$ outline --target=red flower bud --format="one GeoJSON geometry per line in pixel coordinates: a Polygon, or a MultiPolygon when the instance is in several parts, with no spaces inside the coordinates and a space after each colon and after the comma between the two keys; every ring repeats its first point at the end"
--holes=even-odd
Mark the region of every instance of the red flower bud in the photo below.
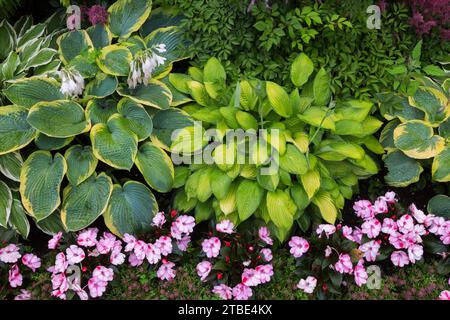
{"type": "Polygon", "coordinates": [[[327,285],[325,282],[322,286],[323,291],[327,291],[328,287],[327,289],[327,285]]]}
{"type": "Polygon", "coordinates": [[[257,258],[259,261],[261,258],[260,254],[257,258]]]}
{"type": "Polygon", "coordinates": [[[248,249],[249,252],[253,252],[254,249],[253,246],[249,246],[248,249]]]}
{"type": "Polygon", "coordinates": [[[218,273],[220,274],[217,274],[217,279],[220,280],[223,278],[223,274],[222,273],[218,273]]]}
{"type": "Polygon", "coordinates": [[[231,247],[231,242],[227,241],[224,241],[226,247],[231,247]]]}
{"type": "Polygon", "coordinates": [[[225,258],[226,263],[229,263],[230,262],[230,258],[231,257],[227,256],[225,258]]]}
{"type": "Polygon", "coordinates": [[[87,267],[85,266],[83,266],[81,270],[83,271],[81,272],[86,272],[87,271],[87,267]]]}
{"type": "Polygon", "coordinates": [[[177,211],[176,210],[172,210],[171,213],[171,217],[173,218],[177,215],[177,211]]]}

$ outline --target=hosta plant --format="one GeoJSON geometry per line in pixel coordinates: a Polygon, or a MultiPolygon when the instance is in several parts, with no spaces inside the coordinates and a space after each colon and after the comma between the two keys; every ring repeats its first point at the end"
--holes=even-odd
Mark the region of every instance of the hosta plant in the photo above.
{"type": "Polygon", "coordinates": [[[296,88],[290,93],[281,86],[270,81],[244,80],[229,86],[224,69],[216,58],[210,58],[203,70],[193,67],[189,69],[189,75],[171,74],[168,79],[176,90],[188,96],[190,101],[178,107],[203,125],[188,126],[173,133],[170,148],[172,155],[177,154],[185,163],[191,158],[193,164],[176,167],[174,187],[178,188],[175,198],[175,206],[182,211],[194,210],[198,221],[206,220],[215,216],[218,221],[227,218],[237,224],[253,216],[263,219],[272,228],[279,239],[284,239],[296,220],[304,231],[308,228],[312,220],[325,220],[332,224],[339,218],[346,199],[350,199],[359,180],[377,173],[378,168],[370,153],[384,153],[383,148],[372,135],[380,128],[382,122],[371,116],[372,103],[355,100],[340,101],[331,96],[330,77],[324,69],[316,70],[311,60],[306,55],[300,54],[291,66],[291,79],[296,88]],[[211,154],[211,161],[195,161],[200,151],[205,155],[211,154]],[[228,139],[233,133],[245,132],[244,139],[228,139]],[[255,138],[258,143],[250,143],[255,138]]]}
{"type": "MultiPolygon", "coordinates": [[[[171,114],[159,115],[159,111],[167,111],[176,101],[163,78],[170,72],[173,62],[184,57],[179,49],[179,29],[175,26],[160,27],[159,17],[150,16],[151,0],[118,0],[108,8],[108,21],[104,24],[97,24],[85,30],[75,30],[62,34],[57,40],[59,55],[64,67],[49,77],[33,77],[14,81],[3,91],[11,104],[0,107],[0,156],[8,158],[10,162],[18,162],[21,154],[25,160],[20,170],[15,171],[13,177],[19,182],[14,191],[3,211],[3,222],[8,221],[12,198],[15,204],[30,215],[44,231],[52,233],[63,228],[68,231],[76,231],[86,227],[102,215],[107,226],[114,234],[121,235],[127,232],[138,235],[150,228],[151,218],[158,208],[155,198],[148,186],[159,192],[168,192],[172,187],[174,176],[173,164],[167,154],[149,140],[154,128],[152,117],[164,117],[169,122],[171,114]],[[135,166],[147,184],[123,178],[122,172],[130,171],[135,166]],[[140,36],[135,32],[145,23],[150,24],[155,30],[148,29],[148,35],[140,36]]],[[[2,185],[2,193],[10,194],[10,188],[2,185]]]]}
{"type": "Polygon", "coordinates": [[[409,94],[399,94],[385,93],[377,95],[380,101],[380,110],[383,116],[389,121],[384,128],[381,134],[380,141],[387,153],[384,157],[385,165],[389,171],[385,178],[386,182],[390,185],[400,187],[407,186],[418,181],[425,167],[431,167],[432,179],[438,182],[450,182],[450,119],[449,83],[448,79],[441,85],[429,78],[419,77],[409,83],[409,94]]]}

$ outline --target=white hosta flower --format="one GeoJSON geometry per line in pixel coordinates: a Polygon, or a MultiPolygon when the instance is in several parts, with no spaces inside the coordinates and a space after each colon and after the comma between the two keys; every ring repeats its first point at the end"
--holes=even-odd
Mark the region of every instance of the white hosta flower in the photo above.
{"type": "Polygon", "coordinates": [[[84,88],[84,79],[82,75],[78,71],[74,70],[68,70],[62,69],[59,73],[61,80],[61,85],[60,92],[65,95],[72,97],[82,95],[84,88]]]}
{"type": "MultiPolygon", "coordinates": [[[[136,57],[130,64],[130,73],[127,82],[130,88],[133,89],[139,84],[147,85],[152,76],[153,73],[156,68],[165,63],[166,58],[161,56],[150,50],[144,52],[136,57]]],[[[166,44],[158,44],[153,48],[160,53],[166,52],[166,44]]]]}
{"type": "Polygon", "coordinates": [[[155,48],[159,53],[163,53],[167,51],[166,49],[166,45],[164,44],[159,44],[155,46],[155,48]]]}

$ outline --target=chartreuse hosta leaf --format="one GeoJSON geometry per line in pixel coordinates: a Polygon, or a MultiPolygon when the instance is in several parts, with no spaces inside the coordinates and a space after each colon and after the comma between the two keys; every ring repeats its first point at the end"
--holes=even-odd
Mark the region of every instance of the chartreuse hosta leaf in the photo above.
{"type": "Polygon", "coordinates": [[[328,105],[329,102],[331,97],[330,77],[328,73],[324,70],[326,69],[321,68],[316,75],[313,84],[314,100],[314,104],[319,106],[328,105]]]}
{"type": "Polygon", "coordinates": [[[449,182],[450,180],[450,147],[448,144],[441,153],[440,153],[434,158],[432,166],[432,174],[433,180],[440,182],[449,182]]]}
{"type": "Polygon", "coordinates": [[[109,26],[112,33],[115,37],[127,38],[141,27],[150,15],[152,2],[151,0],[118,0],[108,8],[109,16],[109,26]]]}
{"type": "Polygon", "coordinates": [[[73,186],[69,185],[64,191],[63,202],[61,212],[61,219],[65,227],[69,231],[78,231],[88,226],[96,220],[106,209],[113,189],[113,185],[110,177],[103,173],[99,174],[100,175],[94,174],[92,175],[78,186],[73,186]]]}
{"type": "Polygon", "coordinates": [[[23,160],[19,152],[13,152],[2,155],[0,155],[0,173],[2,174],[9,179],[15,181],[19,182],[20,180],[20,174],[23,163],[23,160]]]}
{"type": "Polygon", "coordinates": [[[147,112],[143,106],[131,99],[126,97],[121,99],[117,105],[117,110],[125,119],[128,125],[129,129],[135,133],[140,141],[147,139],[151,134],[153,129],[153,125],[152,120],[147,112]]]}
{"type": "Polygon", "coordinates": [[[337,209],[334,203],[330,194],[326,192],[320,192],[316,194],[312,200],[312,203],[319,208],[320,212],[322,216],[325,221],[331,224],[334,224],[336,220],[337,216],[337,209]]]}
{"type": "Polygon", "coordinates": [[[306,83],[314,70],[314,65],[310,58],[303,53],[301,53],[294,61],[291,67],[291,72],[290,74],[292,83],[297,87],[300,87],[306,83]]]}
{"type": "Polygon", "coordinates": [[[293,145],[287,144],[286,151],[284,155],[280,157],[280,167],[289,173],[294,174],[305,174],[308,169],[307,161],[305,155],[301,153],[299,149],[293,145]]]}
{"type": "Polygon", "coordinates": [[[409,185],[418,181],[423,170],[422,166],[415,160],[408,157],[402,152],[398,149],[387,154],[384,158],[385,165],[388,169],[388,173],[385,177],[385,180],[389,185],[397,187],[404,187],[409,185]]]}
{"type": "Polygon", "coordinates": [[[20,201],[16,199],[14,199],[12,203],[11,214],[9,223],[22,237],[26,239],[28,237],[30,230],[30,225],[25,211],[20,201]]]}
{"type": "Polygon", "coordinates": [[[61,202],[59,194],[62,180],[67,170],[66,162],[63,156],[58,153],[53,157],[48,151],[36,151],[30,155],[23,165],[20,178],[20,193],[25,210],[38,221],[44,219],[56,210],[61,202]]]}
{"type": "Polygon", "coordinates": [[[129,129],[128,122],[119,114],[115,114],[111,116],[106,124],[100,123],[91,128],[90,136],[94,154],[96,158],[104,162],[114,168],[119,169],[130,170],[134,163],[137,152],[137,148],[138,138],[134,132],[129,129]]]}
{"type": "Polygon", "coordinates": [[[333,116],[328,109],[324,107],[320,107],[312,106],[307,109],[301,114],[297,115],[302,121],[313,126],[333,130],[335,129],[335,123],[333,120],[333,116]]]}
{"type": "Polygon", "coordinates": [[[33,77],[35,78],[26,78],[18,80],[12,83],[4,92],[7,98],[16,105],[30,108],[38,102],[59,100],[64,99],[64,95],[60,91],[58,82],[57,81],[46,78],[33,77]]]}
{"type": "Polygon", "coordinates": [[[217,58],[211,58],[206,62],[204,69],[204,82],[205,88],[209,96],[214,99],[217,99],[219,95],[225,89],[226,73],[224,67],[222,66],[217,58]]]}
{"type": "Polygon", "coordinates": [[[237,189],[236,196],[237,208],[239,216],[240,221],[243,221],[247,219],[256,211],[264,197],[264,191],[255,180],[242,180],[237,189]]]}
{"type": "Polygon", "coordinates": [[[81,183],[87,179],[94,173],[98,163],[98,159],[94,155],[91,146],[74,145],[66,151],[64,156],[66,160],[67,166],[67,177],[70,183],[75,186],[79,185],[81,183]]]}
{"type": "Polygon", "coordinates": [[[173,164],[169,156],[165,152],[165,151],[151,143],[147,142],[140,147],[135,160],[137,168],[139,169],[148,185],[159,192],[166,192],[171,191],[174,180],[174,169],[173,164]]]}
{"type": "Polygon", "coordinates": [[[36,131],[27,121],[28,110],[26,108],[17,106],[4,106],[0,108],[0,155],[6,154],[22,148],[30,143],[36,135],[36,131]]]}
{"type": "Polygon", "coordinates": [[[67,100],[56,100],[58,101],[46,102],[41,102],[34,105],[30,110],[27,119],[30,124],[39,131],[51,137],[60,138],[67,138],[89,131],[90,127],[90,122],[86,119],[84,110],[81,105],[73,101],[67,100]]]}
{"type": "Polygon", "coordinates": [[[435,135],[432,127],[423,121],[417,120],[413,120],[400,124],[394,131],[394,140],[395,146],[405,153],[408,156],[415,159],[426,159],[434,157],[444,149],[445,145],[445,141],[442,137],[435,135]]]}
{"type": "Polygon", "coordinates": [[[290,103],[289,96],[283,88],[277,84],[272,82],[266,82],[266,93],[271,105],[276,113],[283,117],[287,118],[291,116],[292,112],[292,107],[290,103]]]}
{"type": "Polygon", "coordinates": [[[272,192],[267,192],[266,199],[266,204],[268,212],[272,222],[278,227],[284,229],[291,229],[293,222],[293,218],[297,209],[295,204],[289,194],[282,190],[277,190],[272,192]]]}
{"type": "Polygon", "coordinates": [[[7,228],[8,223],[11,211],[12,203],[13,199],[11,191],[8,186],[4,182],[0,180],[0,226],[7,228]]]}
{"type": "Polygon", "coordinates": [[[318,170],[308,170],[306,173],[301,175],[301,180],[303,187],[307,194],[310,200],[319,189],[321,184],[320,174],[318,170]]]}
{"type": "Polygon", "coordinates": [[[130,63],[132,59],[132,55],[130,51],[127,47],[118,44],[114,44],[103,48],[102,49],[99,56],[97,58],[97,64],[102,71],[107,74],[114,76],[128,76],[130,69],[130,63]]]}
{"type": "Polygon", "coordinates": [[[136,235],[144,234],[151,226],[153,216],[158,210],[158,205],[152,192],[144,184],[134,181],[127,181],[123,186],[115,184],[106,210],[103,215],[107,227],[116,235],[122,236],[126,233],[136,235]]]}
{"type": "Polygon", "coordinates": [[[155,108],[160,109],[167,109],[170,107],[172,100],[172,94],[168,88],[165,84],[157,80],[150,80],[147,86],[142,85],[138,85],[135,89],[131,89],[127,86],[123,85],[119,85],[118,90],[117,89],[118,94],[124,97],[128,97],[138,103],[155,108]]]}
{"type": "Polygon", "coordinates": [[[57,40],[57,42],[61,59],[66,65],[79,55],[93,47],[92,42],[88,34],[85,30],[75,30],[62,34],[57,40]]]}

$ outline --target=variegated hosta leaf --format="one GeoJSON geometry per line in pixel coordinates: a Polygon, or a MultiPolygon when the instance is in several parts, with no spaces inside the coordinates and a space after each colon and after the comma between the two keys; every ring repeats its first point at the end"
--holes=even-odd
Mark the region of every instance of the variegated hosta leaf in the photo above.
{"type": "Polygon", "coordinates": [[[6,154],[20,149],[29,144],[33,140],[36,135],[36,131],[27,121],[28,110],[26,108],[17,106],[4,106],[0,108],[0,155],[6,154]]]}
{"type": "Polygon", "coordinates": [[[153,217],[158,211],[158,205],[152,192],[144,184],[134,181],[128,181],[122,186],[118,184],[114,185],[110,200],[107,208],[103,215],[107,227],[116,235],[122,236],[126,233],[136,235],[141,235],[150,229],[153,217]]]}
{"type": "Polygon", "coordinates": [[[120,85],[117,90],[118,94],[124,97],[128,97],[138,103],[155,108],[160,109],[167,109],[170,107],[172,100],[172,94],[168,88],[165,84],[155,79],[149,81],[148,85],[146,86],[142,84],[133,89],[128,88],[128,86],[120,85]]]}
{"type": "Polygon", "coordinates": [[[35,140],[35,144],[40,150],[51,151],[57,150],[61,149],[70,143],[74,140],[75,136],[70,137],[66,138],[60,138],[50,137],[40,132],[36,136],[35,140]]]}
{"type": "Polygon", "coordinates": [[[84,110],[81,105],[73,101],[67,100],[57,100],[59,101],[45,102],[41,102],[34,105],[30,110],[27,119],[30,124],[36,129],[50,137],[59,138],[68,138],[89,131],[90,127],[90,122],[86,119],[84,110]]]}
{"type": "Polygon", "coordinates": [[[135,133],[129,129],[127,121],[119,114],[115,114],[108,120],[107,124],[100,123],[95,125],[91,130],[90,135],[94,154],[96,158],[115,168],[119,169],[130,170],[134,163],[137,152],[138,139],[135,133]]]}
{"type": "Polygon", "coordinates": [[[46,218],[42,220],[38,221],[36,221],[36,225],[40,230],[46,234],[50,235],[54,235],[58,233],[59,232],[64,232],[66,231],[64,226],[61,220],[61,214],[59,209],[56,210],[56,211],[46,218]]]}
{"type": "Polygon", "coordinates": [[[19,182],[20,180],[20,174],[23,163],[22,155],[18,152],[12,152],[4,155],[0,155],[0,173],[1,173],[6,177],[11,180],[19,182]]]}
{"type": "Polygon", "coordinates": [[[24,238],[26,239],[28,237],[30,230],[30,225],[25,211],[20,201],[16,199],[14,199],[12,204],[10,220],[9,222],[12,227],[24,238]]]}
{"type": "Polygon", "coordinates": [[[442,195],[437,195],[432,198],[428,203],[427,208],[428,213],[438,216],[443,217],[447,220],[450,219],[450,197],[446,195],[440,194],[442,195]]]}
{"type": "Polygon", "coordinates": [[[112,33],[115,37],[126,38],[141,27],[150,15],[152,2],[151,0],[118,0],[108,8],[109,16],[109,26],[112,33]]]}
{"type": "Polygon", "coordinates": [[[7,98],[16,105],[30,108],[38,102],[51,101],[64,99],[64,95],[60,91],[58,82],[47,78],[33,77],[35,78],[26,78],[18,80],[12,83],[4,92],[7,98]]]}
{"type": "Polygon", "coordinates": [[[153,129],[153,125],[152,120],[143,106],[137,103],[133,100],[125,97],[120,100],[117,106],[117,110],[125,119],[128,125],[129,129],[135,133],[140,141],[147,139],[151,134],[153,129]]]}
{"type": "Polygon", "coordinates": [[[183,93],[176,89],[170,81],[169,78],[171,74],[169,74],[169,77],[165,77],[159,80],[163,83],[168,87],[172,94],[172,98],[171,107],[176,107],[187,103],[193,101],[189,96],[183,93]]]}
{"type": "Polygon", "coordinates": [[[48,151],[37,151],[30,155],[23,165],[20,178],[20,191],[22,202],[28,213],[39,221],[45,218],[55,211],[60,204],[60,186],[67,169],[66,162],[63,156],[58,153],[53,157],[48,151]]]}
{"type": "Polygon", "coordinates": [[[409,97],[409,103],[413,106],[425,112],[425,119],[433,125],[437,125],[446,119],[450,116],[450,104],[449,100],[443,91],[436,89],[438,88],[421,86],[414,94],[412,97],[409,97]]]}
{"type": "Polygon", "coordinates": [[[69,231],[78,231],[92,224],[106,209],[113,189],[113,185],[110,177],[103,173],[98,175],[94,174],[78,186],[68,186],[64,191],[64,195],[61,213],[61,219],[65,227],[69,231]]]}
{"type": "Polygon", "coordinates": [[[87,84],[84,93],[85,97],[103,98],[108,96],[112,94],[116,91],[118,85],[118,81],[116,77],[112,76],[108,76],[102,73],[98,73],[96,78],[87,84]]]}
{"type": "Polygon", "coordinates": [[[169,156],[160,148],[148,142],[142,145],[139,149],[136,159],[136,165],[143,176],[148,185],[159,192],[167,192],[171,190],[174,182],[174,169],[173,164],[169,156]]]}
{"type": "Polygon", "coordinates": [[[0,180],[0,226],[7,228],[8,223],[11,211],[12,203],[13,199],[11,191],[8,186],[4,182],[0,180]]]}
{"type": "Polygon", "coordinates": [[[236,199],[237,205],[237,209],[239,216],[240,221],[243,221],[247,219],[256,211],[264,197],[264,191],[255,180],[242,180],[237,188],[236,199]]]}
{"type": "Polygon", "coordinates": [[[165,27],[172,26],[176,26],[180,24],[183,18],[183,17],[180,13],[176,8],[164,8],[158,7],[160,8],[153,8],[149,17],[139,30],[140,36],[145,37],[153,31],[160,28],[165,27]]]}
{"type": "Polygon", "coordinates": [[[132,55],[130,51],[127,47],[118,44],[114,44],[103,48],[102,49],[97,59],[97,63],[99,67],[104,73],[115,76],[128,76],[130,69],[130,63],[132,60],[132,55]]]}
{"type": "Polygon", "coordinates": [[[404,153],[399,150],[395,150],[387,154],[383,159],[386,166],[388,170],[388,173],[385,177],[385,181],[390,185],[396,187],[404,187],[416,182],[419,181],[420,175],[423,171],[423,169],[419,163],[415,160],[406,156],[404,153]]]}
{"type": "Polygon", "coordinates": [[[90,177],[94,173],[98,163],[98,159],[94,155],[92,151],[92,146],[86,146],[76,145],[71,147],[66,151],[64,156],[66,160],[67,164],[67,177],[70,183],[74,186],[78,185],[90,177]]]}
{"type": "Polygon", "coordinates": [[[444,149],[445,145],[445,141],[442,137],[435,135],[432,127],[423,121],[417,120],[413,120],[400,124],[394,131],[394,140],[395,146],[405,153],[408,156],[415,159],[426,159],[434,157],[444,149]]]}
{"type": "Polygon", "coordinates": [[[434,158],[432,166],[432,176],[433,180],[441,182],[450,182],[450,147],[448,144],[441,153],[440,153],[434,158]]]}
{"type": "Polygon", "coordinates": [[[89,37],[88,33],[84,30],[75,30],[62,34],[57,40],[57,42],[61,59],[66,65],[73,60],[77,56],[93,47],[92,41],[89,37]]]}
{"type": "Polygon", "coordinates": [[[112,99],[93,99],[88,102],[86,109],[86,115],[93,125],[100,123],[107,124],[108,120],[113,114],[117,113],[116,101],[112,99]]]}
{"type": "Polygon", "coordinates": [[[90,38],[95,49],[101,49],[111,44],[112,38],[112,36],[111,32],[106,24],[99,23],[95,25],[90,27],[86,30],[90,38]]]}

